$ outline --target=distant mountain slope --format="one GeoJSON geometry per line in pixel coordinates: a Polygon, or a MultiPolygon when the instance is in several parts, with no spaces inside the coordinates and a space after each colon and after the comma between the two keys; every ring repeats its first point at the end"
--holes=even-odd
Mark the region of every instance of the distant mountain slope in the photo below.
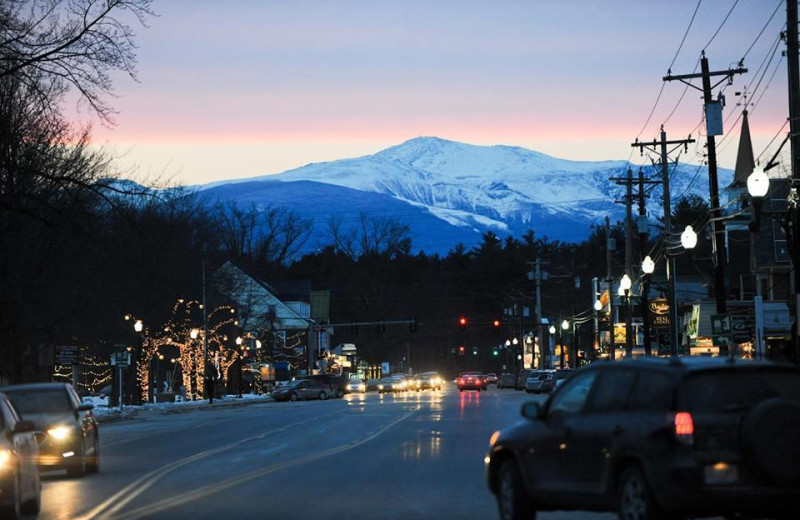
{"type": "MultiPolygon", "coordinates": [[[[579,241],[587,235],[591,226],[610,214],[613,221],[624,217],[624,208],[613,201],[620,196],[620,188],[608,179],[614,176],[624,176],[629,164],[624,161],[580,162],[563,160],[523,148],[507,146],[475,146],[432,137],[423,137],[410,140],[372,155],[309,165],[278,174],[209,185],[203,188],[219,197],[267,205],[285,205],[315,219],[315,229],[333,213],[345,214],[353,222],[361,212],[397,218],[408,223],[413,228],[415,249],[444,253],[460,241],[472,246],[489,229],[499,235],[519,235],[533,228],[537,235],[568,241],[579,241]]],[[[708,192],[706,170],[695,165],[681,165],[672,173],[671,190],[674,198],[691,193],[706,197],[708,192]]],[[[654,215],[660,215],[660,190],[657,186],[647,204],[654,215]]],[[[721,170],[720,185],[725,187],[732,178],[731,170],[721,170]]]]}

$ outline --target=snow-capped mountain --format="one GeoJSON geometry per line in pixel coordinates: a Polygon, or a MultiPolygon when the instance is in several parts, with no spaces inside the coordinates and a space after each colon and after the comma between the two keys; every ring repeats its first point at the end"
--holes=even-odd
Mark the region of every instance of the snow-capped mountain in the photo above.
{"type": "MultiPolygon", "coordinates": [[[[565,241],[579,241],[587,235],[592,224],[597,224],[608,214],[613,221],[623,218],[624,207],[613,202],[624,193],[609,177],[624,177],[630,164],[625,161],[579,162],[564,160],[519,147],[503,146],[477,146],[431,137],[420,137],[367,156],[308,165],[278,174],[209,185],[204,188],[209,194],[267,205],[280,204],[303,209],[303,215],[324,220],[332,214],[349,215],[365,212],[406,221],[412,228],[415,249],[445,253],[460,241],[469,246],[478,242],[482,233],[490,230],[501,236],[518,236],[532,229],[537,235],[565,241]],[[314,193],[313,200],[308,197],[312,185],[314,193]],[[439,235],[431,241],[430,233],[439,235]]],[[[690,193],[708,197],[707,170],[696,165],[679,165],[671,177],[671,192],[675,200],[690,193]]],[[[660,215],[660,189],[656,188],[648,203],[654,215],[660,215]]],[[[733,176],[729,169],[720,172],[720,187],[726,186],[733,176]]],[[[650,177],[655,177],[651,167],[644,172],[650,177]]]]}

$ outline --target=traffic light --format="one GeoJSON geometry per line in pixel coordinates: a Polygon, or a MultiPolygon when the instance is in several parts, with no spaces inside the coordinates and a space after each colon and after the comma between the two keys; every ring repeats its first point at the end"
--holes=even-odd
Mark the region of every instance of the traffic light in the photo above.
{"type": "Polygon", "coordinates": [[[497,319],[496,318],[493,322],[493,331],[494,333],[498,333],[500,332],[501,324],[501,320],[497,319]]]}
{"type": "Polygon", "coordinates": [[[473,355],[478,355],[478,347],[473,347],[472,351],[473,355]]]}
{"type": "Polygon", "coordinates": [[[459,355],[462,356],[465,354],[465,348],[462,344],[462,346],[459,346],[458,349],[459,355]]]}
{"type": "Polygon", "coordinates": [[[466,318],[462,316],[459,320],[459,325],[461,330],[464,331],[466,330],[467,323],[467,319],[466,318]]]}
{"type": "Polygon", "coordinates": [[[499,354],[498,347],[494,347],[493,350],[493,356],[498,356],[499,354]]]}

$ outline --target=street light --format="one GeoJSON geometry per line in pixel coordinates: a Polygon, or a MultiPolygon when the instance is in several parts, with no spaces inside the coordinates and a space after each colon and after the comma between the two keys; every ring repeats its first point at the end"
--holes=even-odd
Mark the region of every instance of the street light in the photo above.
{"type": "Polygon", "coordinates": [[[680,236],[681,244],[685,249],[690,250],[694,249],[697,243],[697,234],[693,229],[691,225],[687,225],[685,229],[680,236]]]}
{"type": "Polygon", "coordinates": [[[603,305],[601,301],[599,299],[594,301],[594,309],[599,312],[600,311],[603,309],[603,305]]]}
{"type": "Polygon", "coordinates": [[[632,281],[628,275],[624,274],[620,282],[619,290],[620,296],[624,297],[626,309],[625,327],[626,341],[626,357],[632,357],[633,340],[632,337],[632,321],[630,299],[630,293],[632,285],[632,281]]]}
{"type": "Polygon", "coordinates": [[[134,324],[134,330],[137,332],[142,332],[143,328],[143,321],[139,319],[140,320],[136,320],[134,324]]]}
{"type": "Polygon", "coordinates": [[[199,334],[199,330],[195,328],[190,330],[190,338],[193,339],[197,339],[197,338],[199,334]]]}
{"type": "Polygon", "coordinates": [[[758,232],[760,229],[760,216],[764,198],[769,190],[770,179],[762,168],[757,168],[747,177],[747,188],[752,201],[753,210],[751,214],[751,222],[748,229],[752,232],[758,232]]]}
{"type": "Polygon", "coordinates": [[[655,268],[655,263],[648,254],[642,262],[641,268],[643,273],[641,292],[641,305],[640,309],[642,314],[645,356],[649,356],[652,354],[651,349],[649,315],[649,302],[650,278],[655,268]]]}

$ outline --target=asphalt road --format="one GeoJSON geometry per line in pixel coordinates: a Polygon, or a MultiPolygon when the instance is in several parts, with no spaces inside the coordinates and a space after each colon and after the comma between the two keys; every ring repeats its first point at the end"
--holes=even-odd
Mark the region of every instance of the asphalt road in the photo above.
{"type": "MultiPolygon", "coordinates": [[[[452,389],[441,392],[427,392],[380,396],[374,393],[349,395],[339,400],[253,404],[241,407],[200,410],[182,414],[156,415],[131,421],[101,425],[101,473],[74,480],[55,472],[44,475],[41,518],[86,520],[115,519],[268,519],[363,520],[374,519],[498,519],[495,503],[484,481],[483,460],[492,431],[518,420],[520,405],[533,396],[513,390],[461,393],[452,389]]],[[[556,512],[538,515],[542,520],[611,520],[616,516],[605,514],[556,512]]]]}

